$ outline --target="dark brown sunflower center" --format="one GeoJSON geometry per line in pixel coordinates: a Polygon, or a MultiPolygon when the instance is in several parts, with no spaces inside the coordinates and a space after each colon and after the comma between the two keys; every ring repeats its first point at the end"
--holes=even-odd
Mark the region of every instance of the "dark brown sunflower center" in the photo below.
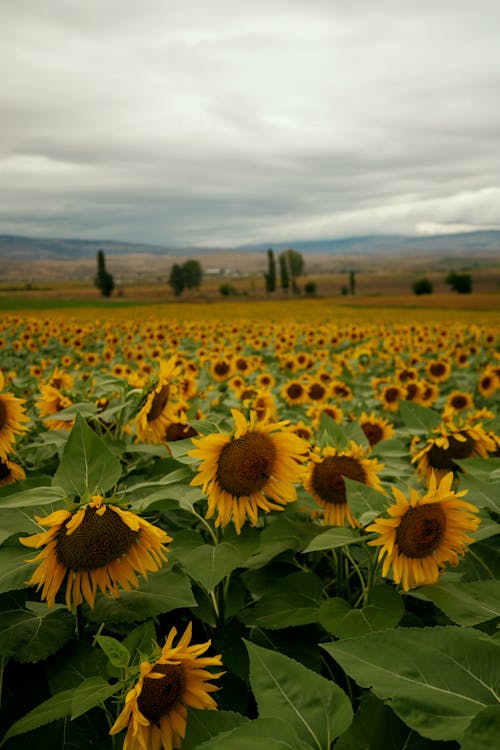
{"type": "Polygon", "coordinates": [[[437,377],[441,376],[446,372],[446,368],[443,363],[435,363],[431,364],[429,369],[432,375],[437,376],[437,377]]]}
{"type": "Polygon", "coordinates": [[[314,465],[312,476],[312,487],[315,494],[324,502],[339,505],[346,504],[347,500],[344,476],[357,481],[366,483],[366,475],[363,468],[357,459],[349,456],[330,456],[325,458],[322,462],[314,465]]]}
{"type": "Polygon", "coordinates": [[[181,699],[185,685],[184,667],[180,664],[155,664],[152,672],[164,674],[164,678],[151,678],[145,677],[141,693],[138,699],[138,706],[141,713],[151,722],[158,724],[161,718],[169,713],[181,699]]]}
{"type": "Polygon", "coordinates": [[[221,489],[236,497],[247,496],[262,489],[271,476],[275,465],[276,451],[274,444],[269,436],[263,433],[255,432],[249,432],[241,437],[233,440],[224,446],[219,457],[217,471],[217,481],[221,489]]]}
{"type": "Polygon", "coordinates": [[[431,503],[411,508],[402,516],[400,524],[396,531],[396,542],[402,555],[412,558],[423,558],[433,553],[438,547],[446,529],[446,517],[440,503],[431,503]]]}
{"type": "Polygon", "coordinates": [[[2,430],[7,424],[8,418],[8,414],[6,405],[0,396],[0,430],[2,430]]]}
{"type": "Polygon", "coordinates": [[[409,383],[406,388],[406,393],[405,395],[407,400],[411,400],[410,401],[415,399],[419,392],[419,388],[417,384],[415,383],[409,383]]]}
{"type": "Polygon", "coordinates": [[[165,431],[165,440],[168,442],[172,442],[196,436],[198,433],[194,428],[187,424],[178,422],[180,423],[170,423],[167,427],[165,431]]]}
{"type": "Polygon", "coordinates": [[[370,445],[372,446],[380,442],[383,436],[383,431],[378,424],[370,423],[362,423],[361,427],[370,445]]]}
{"type": "Polygon", "coordinates": [[[303,389],[301,385],[299,384],[291,384],[287,389],[287,395],[292,399],[300,398],[301,397],[303,393],[303,389]]]}
{"type": "Polygon", "coordinates": [[[147,421],[150,422],[158,418],[162,413],[169,400],[170,386],[169,384],[164,384],[154,396],[149,410],[147,416],[147,421]]]}
{"type": "Polygon", "coordinates": [[[11,473],[7,463],[0,459],[0,482],[5,479],[9,477],[11,473]]]}
{"type": "Polygon", "coordinates": [[[451,403],[452,407],[458,410],[464,409],[467,406],[468,402],[466,397],[460,394],[460,395],[456,394],[451,400],[451,403]]]}
{"type": "Polygon", "coordinates": [[[391,387],[386,390],[385,394],[385,398],[386,402],[391,403],[395,401],[399,398],[400,394],[399,390],[397,388],[391,387]]]}
{"type": "Polygon", "coordinates": [[[474,451],[475,441],[472,437],[465,432],[459,434],[465,439],[463,441],[459,440],[453,436],[448,437],[449,447],[445,449],[437,445],[433,445],[428,452],[428,460],[431,467],[437,469],[460,470],[457,464],[455,464],[453,459],[462,459],[471,457],[474,451]]]}
{"type": "Polygon", "coordinates": [[[90,571],[104,566],[118,559],[127,552],[138,537],[139,532],[134,531],[122,520],[118,514],[109,507],[102,515],[98,514],[95,508],[87,507],[81,524],[68,536],[65,526],[61,530],[57,538],[55,553],[59,562],[68,569],[74,571],[90,571]]]}
{"type": "Polygon", "coordinates": [[[309,388],[308,393],[309,397],[313,400],[321,400],[325,395],[325,389],[320,383],[315,383],[309,388]]]}
{"type": "Polygon", "coordinates": [[[217,362],[214,367],[214,371],[217,375],[221,376],[225,376],[230,370],[230,365],[223,361],[221,362],[217,362]]]}

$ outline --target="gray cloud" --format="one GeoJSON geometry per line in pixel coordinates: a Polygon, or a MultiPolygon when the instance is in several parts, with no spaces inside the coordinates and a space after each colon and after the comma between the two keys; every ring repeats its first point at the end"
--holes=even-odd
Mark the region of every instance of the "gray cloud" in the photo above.
{"type": "Polygon", "coordinates": [[[500,76],[500,50],[497,40],[500,6],[494,0],[386,1],[276,0],[237,4],[223,0],[203,4],[189,0],[88,0],[84,2],[19,0],[1,6],[0,64],[7,73],[0,81],[0,232],[91,237],[177,244],[229,245],[262,240],[316,238],[375,232],[421,232],[500,227],[500,102],[497,96],[500,76]]]}

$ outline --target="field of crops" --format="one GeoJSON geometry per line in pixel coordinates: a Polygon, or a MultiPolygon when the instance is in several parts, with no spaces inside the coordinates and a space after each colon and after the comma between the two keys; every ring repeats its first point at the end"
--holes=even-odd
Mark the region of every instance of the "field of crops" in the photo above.
{"type": "Polygon", "coordinates": [[[41,748],[137,750],[253,750],[259,743],[267,750],[447,750],[495,747],[500,729],[499,673],[500,561],[498,553],[500,498],[500,314],[494,310],[352,308],[313,300],[304,302],[118,307],[4,312],[0,322],[0,747],[18,750],[31,741],[41,748]]]}

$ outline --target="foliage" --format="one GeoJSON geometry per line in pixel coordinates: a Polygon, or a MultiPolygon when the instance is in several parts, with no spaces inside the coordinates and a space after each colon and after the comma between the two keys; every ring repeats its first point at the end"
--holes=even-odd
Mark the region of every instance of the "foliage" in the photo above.
{"type": "Polygon", "coordinates": [[[356,282],[355,271],[351,270],[349,274],[349,293],[354,296],[356,289],[356,282]]]}
{"type": "Polygon", "coordinates": [[[181,268],[184,280],[185,289],[198,289],[201,284],[203,274],[202,267],[199,261],[195,260],[186,260],[181,266],[181,268]]]}
{"type": "Polygon", "coordinates": [[[450,286],[453,291],[460,293],[472,293],[472,275],[465,273],[458,273],[453,271],[448,274],[446,278],[446,283],[450,286]]]}
{"type": "Polygon", "coordinates": [[[425,295],[433,293],[433,285],[431,281],[426,277],[424,277],[415,281],[412,286],[412,289],[415,295],[425,295]]]}
{"type": "Polygon", "coordinates": [[[108,272],[106,268],[105,255],[103,250],[99,250],[97,254],[97,272],[94,281],[95,286],[99,289],[104,297],[109,297],[115,289],[115,283],[112,274],[108,272]]]}
{"type": "Polygon", "coordinates": [[[276,289],[276,265],[274,252],[271,248],[267,250],[268,265],[268,269],[265,275],[265,286],[268,293],[274,292],[276,289]]]}
{"type": "Polygon", "coordinates": [[[306,294],[310,296],[314,296],[316,293],[317,287],[316,282],[312,281],[308,281],[304,286],[304,290],[306,294]]]}
{"type": "Polygon", "coordinates": [[[279,256],[280,267],[281,285],[283,289],[288,290],[290,284],[294,293],[298,292],[297,282],[297,278],[304,273],[304,259],[302,255],[295,250],[290,248],[281,252],[279,256]]]}
{"type": "Polygon", "coordinates": [[[226,297],[229,296],[239,296],[239,290],[233,285],[229,283],[225,282],[219,286],[219,291],[221,295],[226,297]]]}
{"type": "Polygon", "coordinates": [[[176,296],[180,296],[184,290],[185,286],[185,278],[182,269],[181,265],[175,263],[172,267],[170,272],[169,279],[169,284],[173,291],[176,296]]]}
{"type": "Polygon", "coordinates": [[[367,526],[381,516],[386,518],[392,490],[425,492],[412,451],[443,425],[448,396],[458,390],[473,395],[474,407],[461,416],[498,438],[498,388],[483,394],[478,386],[484,372],[497,374],[499,326],[438,321],[385,323],[325,320],[324,305],[315,321],[255,318],[177,320],[157,318],[95,320],[95,311],[78,322],[62,314],[5,315],[1,326],[3,391],[23,400],[29,422],[7,454],[24,469],[27,478],[0,486],[0,578],[1,746],[13,750],[32,742],[42,747],[119,749],[123,738],[108,735],[142,662],[154,660],[172,626],[180,632],[192,621],[195,644],[211,640],[210,654],[221,653],[225,674],[219,679],[218,712],[189,708],[183,750],[248,750],[261,744],[270,750],[383,750],[453,750],[495,746],[500,725],[498,679],[500,457],[497,443],[483,456],[457,458],[455,484],[479,510],[481,522],[467,553],[436,582],[405,591],[382,571],[367,526]],[[259,388],[261,376],[271,376],[276,418],[310,430],[308,448],[347,450],[353,441],[381,464],[382,492],[354,479],[343,479],[355,526],[325,526],[314,498],[300,485],[296,501],[244,524],[239,535],[231,523],[216,527],[207,514],[207,498],[202,488],[191,483],[198,469],[191,438],[142,442],[137,437],[138,417],[152,393],[165,398],[158,376],[158,353],[174,359],[180,373],[171,376],[172,393],[178,393],[186,380],[196,380],[194,391],[183,391],[182,417],[193,431],[217,441],[231,429],[230,409],[240,409],[247,415],[252,404],[235,385],[235,371],[247,390],[259,388]],[[138,578],[138,586],[109,597],[98,591],[93,608],[86,602],[70,610],[65,605],[64,583],[51,609],[28,581],[34,572],[36,551],[21,545],[18,538],[43,532],[42,517],[64,509],[74,513],[94,494],[135,514],[172,536],[165,566],[138,578]],[[449,379],[437,383],[433,403],[402,399],[395,411],[386,408],[379,394],[388,380],[404,386],[413,368],[418,383],[425,384],[436,353],[450,365],[449,379]],[[41,388],[62,371],[73,379],[59,389],[72,403],[56,413],[58,429],[39,410],[41,388]],[[329,383],[327,398],[289,404],[281,390],[292,381],[308,387],[312,382],[329,383]],[[371,447],[361,426],[361,415],[371,412],[389,420],[395,434],[371,447]],[[314,411],[329,404],[343,411],[338,421],[314,411]],[[215,378],[213,363],[229,364],[227,378],[215,378]],[[336,396],[338,383],[349,389],[336,396]]]}

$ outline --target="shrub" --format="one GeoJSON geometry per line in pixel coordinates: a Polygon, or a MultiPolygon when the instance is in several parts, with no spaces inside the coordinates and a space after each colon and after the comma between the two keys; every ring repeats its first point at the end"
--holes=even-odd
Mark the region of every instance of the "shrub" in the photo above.
{"type": "Polygon", "coordinates": [[[313,281],[308,281],[304,286],[304,290],[306,294],[311,296],[316,294],[316,283],[313,281]]]}
{"type": "Polygon", "coordinates": [[[471,293],[472,289],[472,278],[470,274],[462,273],[450,272],[446,278],[446,283],[450,286],[453,291],[460,293],[471,293]]]}
{"type": "Polygon", "coordinates": [[[219,291],[222,296],[237,296],[239,293],[237,288],[232,285],[228,283],[220,284],[219,291]]]}
{"type": "Polygon", "coordinates": [[[412,286],[413,292],[417,295],[432,294],[433,290],[433,285],[431,281],[427,278],[422,278],[414,282],[412,286]]]}

